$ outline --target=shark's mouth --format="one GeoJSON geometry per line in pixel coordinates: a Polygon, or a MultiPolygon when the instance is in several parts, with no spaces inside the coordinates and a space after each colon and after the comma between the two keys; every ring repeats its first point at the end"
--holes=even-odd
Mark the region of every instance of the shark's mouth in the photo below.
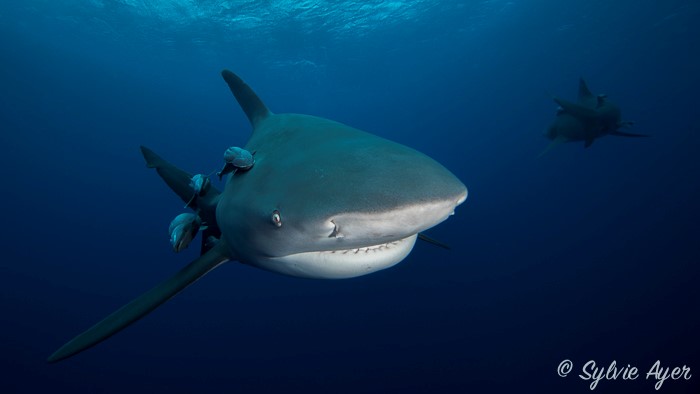
{"type": "Polygon", "coordinates": [[[273,258],[265,268],[285,274],[312,278],[333,279],[349,278],[369,274],[392,266],[403,260],[411,251],[418,235],[414,234],[408,237],[387,243],[349,249],[339,250],[304,252],[273,258]]]}

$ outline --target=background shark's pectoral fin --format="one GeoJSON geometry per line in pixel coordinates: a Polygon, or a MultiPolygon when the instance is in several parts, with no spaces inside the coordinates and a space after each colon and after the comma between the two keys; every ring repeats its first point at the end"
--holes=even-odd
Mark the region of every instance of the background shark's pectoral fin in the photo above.
{"type": "Polygon", "coordinates": [[[640,134],[624,132],[623,131],[615,130],[608,133],[611,135],[626,137],[648,137],[651,135],[644,134],[640,134]]]}
{"type": "Polygon", "coordinates": [[[551,150],[557,146],[567,141],[566,138],[560,136],[558,137],[557,137],[553,140],[550,143],[538,156],[538,158],[542,157],[543,156],[551,150]]]}
{"type": "Polygon", "coordinates": [[[50,362],[56,362],[69,357],[86,349],[108,338],[149,313],[201,277],[219,265],[229,260],[226,247],[223,242],[220,242],[208,252],[192,262],[178,272],[173,276],[130,302],[70,341],[61,347],[46,360],[50,362]]]}
{"type": "Polygon", "coordinates": [[[587,134],[585,139],[584,146],[586,148],[590,147],[594,141],[594,137],[592,135],[588,134],[587,134]]]}
{"type": "Polygon", "coordinates": [[[597,116],[597,113],[595,109],[590,108],[565,100],[554,96],[554,101],[567,113],[577,118],[582,119],[591,119],[597,116]]]}
{"type": "Polygon", "coordinates": [[[428,236],[423,233],[418,233],[418,238],[424,241],[432,244],[439,247],[449,250],[451,249],[449,245],[428,236]]]}
{"type": "Polygon", "coordinates": [[[625,128],[630,127],[634,125],[634,121],[623,121],[619,123],[618,127],[623,128],[625,128]]]}

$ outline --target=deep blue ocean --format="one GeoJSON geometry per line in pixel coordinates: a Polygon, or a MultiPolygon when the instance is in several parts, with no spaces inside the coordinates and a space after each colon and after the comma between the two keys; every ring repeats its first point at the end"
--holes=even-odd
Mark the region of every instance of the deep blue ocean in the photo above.
{"type": "Polygon", "coordinates": [[[4,230],[0,242],[0,393],[503,393],[590,392],[591,381],[579,377],[586,362],[639,368],[638,380],[600,380],[593,393],[654,392],[655,377],[646,374],[658,359],[662,367],[690,367],[692,378],[665,381],[658,393],[700,393],[700,133],[698,126],[700,79],[700,2],[689,0],[570,0],[377,1],[10,0],[0,1],[0,166],[4,230]],[[238,73],[275,113],[296,112],[330,118],[421,150],[451,170],[469,188],[469,197],[455,215],[426,233],[452,247],[448,251],[421,241],[400,265],[374,274],[347,280],[311,280],[281,276],[234,262],[222,266],[132,326],[99,345],[58,364],[47,364],[46,357],[68,340],[198,257],[198,242],[176,255],[168,242],[168,223],[184,206],[152,170],[146,168],[138,147],[144,144],[187,171],[207,173],[221,166],[224,148],[246,143],[252,128],[219,74],[224,67],[238,73]],[[552,94],[575,101],[580,76],[595,94],[604,93],[621,107],[623,119],[636,122],[629,132],[652,135],[648,138],[604,137],[585,149],[582,142],[562,144],[539,158],[549,141],[542,135],[557,113],[552,94]],[[574,363],[570,376],[560,378],[558,368],[565,359],[574,363]]]}

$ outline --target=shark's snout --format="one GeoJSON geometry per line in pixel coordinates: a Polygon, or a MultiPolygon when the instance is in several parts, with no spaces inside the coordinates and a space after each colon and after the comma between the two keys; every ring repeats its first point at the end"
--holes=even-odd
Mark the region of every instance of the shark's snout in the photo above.
{"type": "Polygon", "coordinates": [[[328,237],[339,239],[346,245],[365,245],[376,243],[390,242],[410,236],[426,230],[442,222],[454,213],[455,208],[467,199],[467,188],[461,185],[460,191],[444,199],[428,201],[417,201],[406,205],[400,206],[380,212],[349,212],[336,215],[328,221],[333,225],[328,237]]]}

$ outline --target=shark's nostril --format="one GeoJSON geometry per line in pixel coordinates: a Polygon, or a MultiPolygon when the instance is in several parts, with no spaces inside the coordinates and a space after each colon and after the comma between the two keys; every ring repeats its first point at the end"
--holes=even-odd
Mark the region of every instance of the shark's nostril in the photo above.
{"type": "Polygon", "coordinates": [[[331,238],[343,238],[344,236],[341,232],[340,234],[340,229],[338,225],[334,222],[334,220],[329,221],[332,223],[334,227],[331,233],[328,237],[331,238]]]}

